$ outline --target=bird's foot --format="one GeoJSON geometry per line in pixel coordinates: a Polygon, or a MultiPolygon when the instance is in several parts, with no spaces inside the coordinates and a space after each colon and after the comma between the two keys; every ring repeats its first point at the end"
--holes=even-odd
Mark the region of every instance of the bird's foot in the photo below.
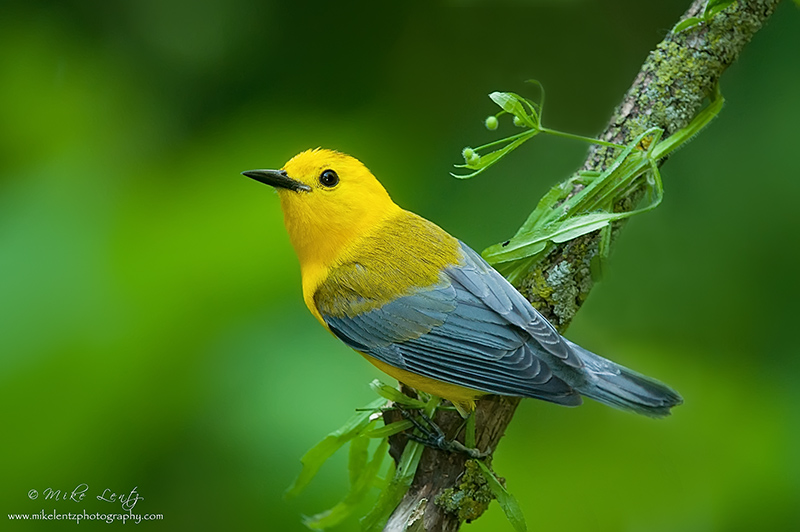
{"type": "Polygon", "coordinates": [[[420,411],[417,415],[418,419],[413,413],[401,408],[400,410],[404,417],[412,423],[419,435],[413,432],[407,434],[408,438],[429,447],[447,452],[464,454],[473,459],[484,459],[492,453],[488,450],[483,452],[476,448],[471,448],[454,439],[448,439],[439,426],[429,417],[420,411]]]}

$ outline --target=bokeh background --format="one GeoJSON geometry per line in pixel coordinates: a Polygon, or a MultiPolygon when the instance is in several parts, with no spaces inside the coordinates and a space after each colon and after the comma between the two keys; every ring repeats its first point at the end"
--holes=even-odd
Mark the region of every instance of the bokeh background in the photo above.
{"type": "MultiPolygon", "coordinates": [[[[536,78],[548,88],[545,125],[590,136],[600,131],[645,58],[687,7],[688,1],[558,1],[262,2],[249,0],[101,2],[6,0],[0,8],[0,501],[3,530],[75,527],[75,523],[8,522],[6,513],[118,511],[118,506],[95,499],[105,490],[143,495],[134,512],[164,514],[164,521],[138,526],[162,530],[304,530],[300,517],[331,507],[347,491],[346,454],[336,455],[302,497],[286,502],[282,498],[308,448],[374,397],[366,384],[379,373],[318,326],[302,304],[297,263],[285,234],[276,194],[238,173],[251,168],[276,167],[304,148],[325,146],[357,155],[378,175],[400,204],[435,221],[479,250],[511,235],[546,190],[581,164],[586,146],[561,139],[538,138],[474,181],[459,182],[448,175],[462,148],[496,138],[481,123],[495,108],[486,95],[495,89],[526,93],[525,79],[536,78]],[[83,502],[30,500],[29,490],[71,489],[88,483],[88,498],[83,502]]],[[[800,365],[795,335],[799,316],[797,125],[800,121],[800,14],[786,1],[721,81],[728,104],[709,129],[675,155],[663,169],[667,196],[659,210],[633,219],[617,242],[606,279],[597,286],[567,335],[589,348],[672,384],[687,400],[668,420],[652,421],[590,403],[572,410],[534,401],[524,401],[496,456],[495,466],[521,503],[531,530],[666,531],[796,530],[800,525],[800,365]]],[[[511,530],[496,505],[467,531],[511,530]]],[[[120,526],[83,522],[80,527],[120,526]]],[[[515,132],[506,121],[498,133],[515,132]]],[[[357,530],[353,520],[339,530],[357,530]]]]}

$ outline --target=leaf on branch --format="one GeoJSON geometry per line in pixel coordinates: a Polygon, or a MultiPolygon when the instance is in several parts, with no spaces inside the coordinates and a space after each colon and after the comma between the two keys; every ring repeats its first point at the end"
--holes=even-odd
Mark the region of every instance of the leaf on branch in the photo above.
{"type": "Polygon", "coordinates": [[[681,21],[674,27],[672,31],[676,34],[700,24],[703,22],[703,19],[698,17],[691,17],[681,21]]]}
{"type": "Polygon", "coordinates": [[[708,0],[704,12],[703,16],[704,20],[708,21],[712,18],[718,13],[726,8],[736,2],[736,0],[708,0]]]}
{"type": "Polygon", "coordinates": [[[412,428],[413,424],[408,420],[404,419],[404,420],[397,421],[385,426],[368,431],[362,434],[367,438],[385,438],[412,428]]]}
{"type": "Polygon", "coordinates": [[[384,397],[370,403],[366,408],[352,416],[343,426],[327,435],[324,439],[312,448],[300,459],[303,467],[299,475],[285,493],[285,497],[289,498],[297,496],[310,482],[324,463],[340,448],[367,427],[374,412],[386,404],[384,397]]]}
{"type": "Polygon", "coordinates": [[[660,203],[663,193],[660,176],[657,165],[651,154],[657,145],[662,130],[654,128],[641,134],[628,144],[612,165],[603,173],[583,173],[552,188],[539,203],[528,219],[513,238],[503,243],[489,247],[483,253],[484,258],[493,265],[525,260],[524,268],[506,267],[503,272],[512,283],[529,268],[531,261],[544,254],[550,245],[562,243],[606,227],[611,223],[654,208],[660,203]],[[635,180],[650,171],[647,183],[650,189],[650,202],[638,209],[622,212],[613,212],[614,204],[624,196],[635,180]],[[645,139],[651,139],[648,151],[642,151],[639,147],[645,139]],[[572,196],[575,180],[580,180],[584,186],[572,196]]]}
{"type": "Polygon", "coordinates": [[[679,23],[673,28],[672,32],[676,34],[698,25],[704,22],[709,23],[716,14],[733,4],[737,0],[708,0],[701,17],[691,17],[684,20],[679,23]]]}
{"type": "Polygon", "coordinates": [[[304,524],[312,529],[325,529],[338,524],[355,513],[363,505],[370,490],[373,486],[384,460],[388,453],[389,441],[384,439],[376,449],[371,460],[367,461],[369,439],[360,437],[352,440],[351,445],[350,464],[351,486],[350,490],[343,500],[332,508],[315,516],[304,518],[304,524]]]}
{"type": "Polygon", "coordinates": [[[539,110],[539,105],[517,94],[509,92],[493,92],[489,94],[489,98],[506,112],[516,117],[526,126],[535,129],[540,129],[539,110]]]}
{"type": "Polygon", "coordinates": [[[502,148],[476,158],[473,161],[463,165],[453,165],[459,168],[467,168],[475,171],[468,174],[462,175],[451,173],[452,176],[461,179],[466,179],[471,178],[481,173],[496,163],[501,159],[521,145],[529,139],[540,132],[537,130],[531,130],[503,139],[500,141],[475,148],[475,150],[485,149],[488,147],[507,142],[508,144],[502,148]]]}
{"type": "Polygon", "coordinates": [[[371,389],[381,396],[395,403],[401,404],[413,409],[420,409],[426,406],[424,402],[406,395],[396,388],[395,388],[384,383],[377,379],[375,379],[370,384],[371,389]]]}
{"type": "Polygon", "coordinates": [[[467,179],[480,174],[528,140],[541,132],[541,112],[544,94],[541,84],[534,80],[529,80],[541,89],[541,98],[539,103],[533,101],[511,92],[493,92],[488,96],[503,110],[500,114],[507,113],[515,116],[515,124],[529,129],[527,131],[498,140],[473,149],[464,150],[466,164],[460,165],[454,165],[458,168],[466,168],[474,171],[468,174],[462,175],[451,173],[454,177],[461,179],[467,179]],[[502,148],[481,155],[477,152],[502,145],[502,148]]]}
{"type": "Polygon", "coordinates": [[[496,498],[507,518],[517,532],[527,532],[527,526],[522,512],[518,502],[514,496],[506,490],[494,474],[483,461],[476,461],[488,483],[489,487],[496,498]]]}
{"type": "Polygon", "coordinates": [[[409,441],[404,450],[394,475],[386,488],[382,490],[378,500],[371,512],[364,517],[361,522],[362,532],[378,532],[382,530],[391,514],[401,501],[413,481],[423,449],[423,445],[414,441],[409,441]]]}

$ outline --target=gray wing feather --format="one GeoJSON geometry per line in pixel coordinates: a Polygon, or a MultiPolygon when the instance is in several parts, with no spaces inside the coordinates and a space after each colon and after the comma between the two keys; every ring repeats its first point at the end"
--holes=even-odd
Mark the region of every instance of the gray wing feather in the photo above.
{"type": "Polygon", "coordinates": [[[482,284],[489,289],[491,295],[481,298],[486,305],[515,325],[526,331],[545,349],[553,355],[564,360],[568,365],[579,368],[583,365],[580,358],[574,354],[565,341],[550,323],[537,311],[530,304],[510,283],[495,270],[479,255],[465,244],[460,243],[466,259],[466,266],[452,270],[452,275],[463,284],[467,283],[472,286],[482,284]],[[497,297],[497,293],[502,293],[504,298],[497,297]]]}
{"type": "Polygon", "coordinates": [[[574,389],[551,371],[551,364],[563,364],[581,368],[582,363],[551,325],[497,272],[472,250],[462,243],[464,258],[460,266],[446,269],[437,285],[399,298],[376,309],[351,317],[322,316],[333,333],[353,348],[391,365],[434,379],[496,394],[534,397],[562,404],[580,404],[580,397],[574,389]]]}

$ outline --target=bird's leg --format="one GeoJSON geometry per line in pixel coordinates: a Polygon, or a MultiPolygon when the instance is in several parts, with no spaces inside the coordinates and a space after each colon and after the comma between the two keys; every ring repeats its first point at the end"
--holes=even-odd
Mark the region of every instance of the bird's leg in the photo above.
{"type": "MultiPolygon", "coordinates": [[[[456,452],[464,454],[473,459],[482,459],[490,455],[490,451],[481,451],[473,447],[468,447],[454,439],[448,439],[442,430],[432,419],[422,412],[419,413],[419,419],[415,418],[412,413],[404,409],[400,408],[401,414],[423,435],[419,436],[413,433],[408,434],[409,439],[420,443],[429,447],[448,452],[456,452]]],[[[474,424],[473,427],[473,436],[472,438],[474,442],[474,424]]]]}

